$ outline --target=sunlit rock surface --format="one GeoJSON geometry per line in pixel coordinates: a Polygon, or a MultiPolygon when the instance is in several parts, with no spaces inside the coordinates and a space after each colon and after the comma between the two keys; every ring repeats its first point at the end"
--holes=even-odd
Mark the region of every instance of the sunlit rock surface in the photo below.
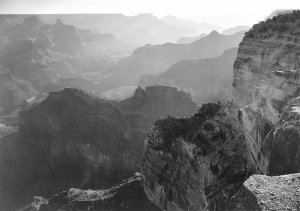
{"type": "Polygon", "coordinates": [[[115,211],[125,210],[136,211],[157,211],[161,210],[149,200],[144,192],[143,188],[141,184],[142,177],[140,173],[135,173],[131,178],[124,180],[120,183],[108,189],[94,190],[83,190],[72,188],[66,191],[61,192],[52,196],[48,199],[43,198],[35,196],[33,202],[20,210],[25,211],[44,211],[49,210],[74,211],[79,210],[104,211],[108,210],[115,211]]]}
{"type": "Polygon", "coordinates": [[[240,189],[230,201],[228,205],[226,210],[231,211],[243,211],[247,210],[256,211],[286,210],[299,211],[300,203],[300,173],[280,176],[278,176],[253,175],[247,180],[246,180],[240,189]]]}
{"type": "Polygon", "coordinates": [[[296,123],[298,118],[298,103],[297,96],[299,96],[300,73],[299,65],[300,45],[299,41],[300,37],[300,30],[298,26],[300,22],[300,12],[296,11],[290,14],[281,15],[269,20],[256,25],[247,33],[239,47],[237,58],[234,65],[233,97],[235,104],[241,107],[238,117],[244,128],[248,140],[253,146],[254,154],[259,160],[259,165],[265,174],[276,175],[299,172],[300,168],[299,163],[298,149],[300,143],[298,138],[298,127],[296,123]]]}

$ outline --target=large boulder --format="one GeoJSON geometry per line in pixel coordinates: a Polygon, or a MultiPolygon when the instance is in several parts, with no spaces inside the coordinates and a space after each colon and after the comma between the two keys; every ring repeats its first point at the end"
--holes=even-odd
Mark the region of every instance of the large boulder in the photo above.
{"type": "Polygon", "coordinates": [[[226,210],[231,211],[260,211],[283,210],[299,210],[300,204],[300,173],[296,174],[277,176],[253,175],[246,181],[245,181],[241,188],[229,202],[226,210]]]}

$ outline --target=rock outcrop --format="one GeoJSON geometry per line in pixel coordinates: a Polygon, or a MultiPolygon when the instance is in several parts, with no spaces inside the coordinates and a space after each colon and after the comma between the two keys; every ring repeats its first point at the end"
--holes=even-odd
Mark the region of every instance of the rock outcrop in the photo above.
{"type": "Polygon", "coordinates": [[[25,211],[41,211],[52,210],[71,211],[79,210],[104,211],[108,210],[115,211],[125,210],[136,211],[157,211],[161,210],[149,200],[144,192],[143,187],[141,183],[142,175],[136,172],[131,178],[124,180],[120,183],[108,189],[96,190],[83,190],[72,188],[67,191],[64,191],[54,195],[47,199],[40,197],[35,196],[33,202],[20,210],[25,211]]]}
{"type": "Polygon", "coordinates": [[[101,99],[92,94],[88,94],[83,91],[74,89],[65,89],[59,92],[51,92],[46,99],[39,103],[34,101],[27,106],[25,110],[20,113],[19,130],[19,138],[14,141],[2,141],[0,148],[1,163],[0,182],[1,192],[0,204],[6,203],[3,198],[10,194],[21,201],[35,194],[48,197],[50,195],[69,188],[101,188],[113,185],[125,178],[129,177],[138,170],[142,161],[143,140],[156,120],[170,115],[181,116],[188,116],[194,113],[197,109],[189,94],[178,91],[174,88],[164,87],[150,87],[144,90],[138,89],[132,98],[119,102],[109,101],[101,99]],[[10,160],[15,160],[15,165],[19,167],[11,169],[10,160]],[[11,174],[6,173],[11,170],[11,174]]]}
{"type": "Polygon", "coordinates": [[[120,103],[124,110],[133,113],[142,114],[148,117],[146,119],[156,120],[167,116],[180,117],[187,117],[192,115],[193,111],[197,111],[197,107],[195,103],[192,99],[190,94],[186,92],[177,90],[177,88],[164,86],[149,86],[144,88],[138,87],[135,91],[133,96],[120,102],[120,103]]]}
{"type": "Polygon", "coordinates": [[[247,210],[255,211],[284,210],[291,210],[295,211],[299,210],[300,204],[300,173],[296,174],[277,176],[252,175],[243,185],[240,189],[230,201],[228,205],[226,210],[231,211],[243,211],[247,210]]]}
{"type": "Polygon", "coordinates": [[[157,121],[152,131],[145,141],[144,150],[144,160],[142,168],[142,172],[145,182],[144,187],[148,198],[164,210],[222,210],[228,201],[247,178],[251,174],[256,171],[255,167],[255,163],[248,148],[247,141],[241,127],[234,117],[234,113],[231,107],[212,104],[205,104],[192,118],[183,119],[169,118],[157,121]]]}
{"type": "Polygon", "coordinates": [[[295,122],[298,120],[297,106],[298,107],[299,86],[300,82],[299,77],[300,31],[298,26],[300,23],[300,12],[296,11],[290,14],[280,15],[254,26],[245,36],[239,47],[237,58],[234,65],[234,70],[233,93],[234,103],[240,107],[239,115],[239,119],[243,126],[249,143],[251,143],[254,154],[259,160],[259,165],[264,169],[264,174],[276,175],[299,172],[299,150],[300,143],[298,137],[298,127],[295,122]]]}

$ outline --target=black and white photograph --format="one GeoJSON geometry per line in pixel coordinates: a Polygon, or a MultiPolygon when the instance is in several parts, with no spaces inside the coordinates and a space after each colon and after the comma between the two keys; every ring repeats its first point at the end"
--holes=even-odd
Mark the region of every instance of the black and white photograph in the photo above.
{"type": "Polygon", "coordinates": [[[300,211],[300,0],[295,0],[61,0],[0,0],[0,211],[300,211]]]}

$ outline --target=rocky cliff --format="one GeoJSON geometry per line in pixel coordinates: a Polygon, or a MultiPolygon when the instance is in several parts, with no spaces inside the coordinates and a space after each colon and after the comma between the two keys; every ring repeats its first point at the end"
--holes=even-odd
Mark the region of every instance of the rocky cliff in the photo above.
{"type": "Polygon", "coordinates": [[[16,140],[1,141],[0,150],[1,162],[0,185],[1,189],[0,200],[3,209],[7,209],[5,205],[12,205],[8,198],[17,198],[21,201],[25,201],[33,194],[45,196],[70,188],[100,188],[110,186],[130,176],[139,169],[142,159],[143,140],[156,120],[170,115],[181,116],[188,116],[194,113],[197,108],[189,94],[178,91],[174,88],[164,87],[151,87],[144,90],[138,89],[133,97],[124,101],[118,102],[104,100],[80,90],[72,89],[65,89],[59,92],[51,92],[46,99],[39,103],[31,103],[20,113],[19,136],[16,140]],[[14,160],[16,168],[11,168],[10,161],[14,160]]]}
{"type": "Polygon", "coordinates": [[[233,195],[246,178],[256,171],[255,162],[253,159],[242,129],[236,121],[231,107],[210,103],[212,104],[206,104],[191,118],[183,119],[169,118],[157,121],[152,131],[145,141],[144,150],[144,160],[142,168],[142,172],[145,182],[145,191],[150,200],[156,203],[161,209],[168,210],[222,210],[227,202],[233,195]]]}
{"type": "Polygon", "coordinates": [[[256,25],[247,33],[239,47],[238,55],[234,65],[234,72],[233,91],[234,103],[240,107],[239,118],[243,126],[249,141],[256,150],[254,150],[261,161],[260,165],[265,167],[264,173],[274,175],[298,172],[300,168],[297,155],[299,143],[297,140],[297,133],[298,129],[294,122],[297,121],[298,115],[297,111],[298,103],[297,97],[299,94],[299,83],[300,45],[299,41],[300,37],[300,12],[296,11],[290,14],[280,15],[256,25]],[[274,165],[281,166],[282,170],[275,169],[274,165]],[[274,130],[265,138],[272,128],[274,130]],[[282,151],[278,149],[286,149],[282,151]]]}
{"type": "Polygon", "coordinates": [[[267,210],[271,207],[286,210],[290,207],[295,210],[299,208],[298,179],[269,177],[262,177],[262,182],[256,182],[260,177],[251,177],[244,185],[239,192],[239,188],[252,173],[275,175],[300,172],[299,153],[299,86],[300,42],[300,11],[296,11],[290,14],[280,15],[266,21],[253,26],[246,34],[239,46],[238,54],[234,64],[233,96],[234,101],[222,109],[215,105],[204,105],[194,117],[189,119],[167,119],[158,121],[150,134],[145,141],[142,171],[145,181],[145,191],[149,198],[163,209],[168,210],[224,210],[231,197],[237,192],[236,197],[248,196],[244,200],[245,206],[237,205],[237,210],[267,210]],[[271,190],[262,191],[269,180],[272,188],[277,186],[283,191],[288,190],[288,184],[289,179],[293,195],[287,196],[279,192],[271,195],[271,190]],[[280,200],[282,204],[276,204],[276,199],[280,200]],[[257,184],[258,192],[254,189],[257,184]],[[249,203],[254,206],[249,208],[249,203]]]}

